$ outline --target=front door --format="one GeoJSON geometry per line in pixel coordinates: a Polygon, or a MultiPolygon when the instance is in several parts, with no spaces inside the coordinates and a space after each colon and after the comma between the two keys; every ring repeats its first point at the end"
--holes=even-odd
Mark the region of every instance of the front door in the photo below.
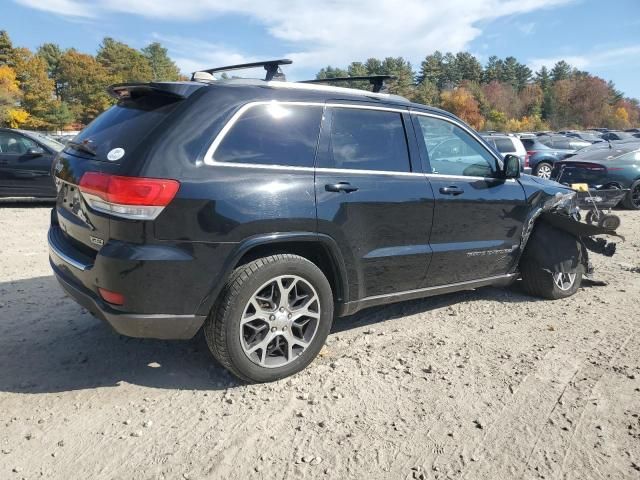
{"type": "Polygon", "coordinates": [[[7,131],[0,131],[0,195],[7,196],[55,196],[55,190],[50,171],[52,159],[52,155],[32,140],[17,132],[7,131]]]}
{"type": "Polygon", "coordinates": [[[316,188],[318,227],[319,232],[333,237],[340,245],[348,268],[351,301],[358,299],[418,288],[423,282],[431,255],[431,250],[428,243],[433,211],[433,194],[424,174],[420,172],[419,156],[408,114],[402,110],[385,110],[373,106],[338,105],[326,107],[316,165],[316,188]]]}
{"type": "Polygon", "coordinates": [[[502,275],[510,271],[518,257],[522,227],[528,211],[524,190],[517,180],[497,178],[498,159],[469,129],[451,119],[431,114],[421,114],[416,112],[413,116],[417,137],[425,163],[425,169],[435,194],[435,206],[430,243],[433,252],[433,256],[424,286],[437,286],[502,275]]]}

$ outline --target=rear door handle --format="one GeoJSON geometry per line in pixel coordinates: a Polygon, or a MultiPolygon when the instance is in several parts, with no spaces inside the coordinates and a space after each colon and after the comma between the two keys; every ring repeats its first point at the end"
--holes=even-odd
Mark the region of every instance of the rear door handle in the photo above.
{"type": "Polygon", "coordinates": [[[442,187],[438,191],[442,194],[448,195],[452,195],[456,196],[461,194],[465,192],[464,191],[463,189],[457,186],[453,185],[454,186],[442,187]]]}
{"type": "Polygon", "coordinates": [[[358,187],[354,186],[347,182],[341,182],[333,184],[325,184],[325,190],[329,192],[341,192],[350,193],[358,190],[358,187]]]}

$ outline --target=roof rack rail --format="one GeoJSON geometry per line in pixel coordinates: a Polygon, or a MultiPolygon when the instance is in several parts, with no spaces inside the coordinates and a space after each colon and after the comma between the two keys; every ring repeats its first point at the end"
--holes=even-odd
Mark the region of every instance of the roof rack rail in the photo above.
{"type": "Polygon", "coordinates": [[[275,79],[284,81],[286,78],[280,69],[280,65],[288,65],[294,63],[289,59],[276,59],[274,60],[269,60],[249,63],[218,67],[193,72],[191,79],[193,81],[199,79],[197,75],[199,73],[212,74],[218,72],[254,68],[263,66],[266,71],[265,80],[270,81],[275,79]]]}
{"type": "Polygon", "coordinates": [[[366,76],[333,77],[331,78],[317,79],[300,81],[299,83],[327,83],[347,81],[368,81],[373,86],[372,91],[376,93],[384,92],[386,88],[385,81],[388,80],[393,80],[397,79],[397,76],[389,75],[370,75],[366,76]]]}

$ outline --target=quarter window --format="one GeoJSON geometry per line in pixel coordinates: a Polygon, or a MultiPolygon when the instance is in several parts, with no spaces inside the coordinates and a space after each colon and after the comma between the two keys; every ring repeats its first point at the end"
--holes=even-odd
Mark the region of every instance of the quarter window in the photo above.
{"type": "Polygon", "coordinates": [[[335,107],[332,113],[329,167],[347,169],[405,172],[411,171],[407,144],[402,118],[400,113],[368,109],[345,108],[335,107]]]}
{"type": "Polygon", "coordinates": [[[274,102],[268,104],[251,106],[241,115],[223,138],[214,153],[215,161],[226,162],[304,167],[313,167],[323,108],[318,106],[282,104],[274,102]]]}
{"type": "Polygon", "coordinates": [[[446,175],[487,177],[492,175],[495,169],[496,161],[489,151],[474,138],[461,128],[448,121],[427,116],[418,115],[417,119],[420,126],[432,173],[446,175]]]}
{"type": "Polygon", "coordinates": [[[495,142],[497,148],[500,153],[506,153],[515,152],[515,148],[511,140],[509,139],[497,138],[496,137],[495,142]]]}

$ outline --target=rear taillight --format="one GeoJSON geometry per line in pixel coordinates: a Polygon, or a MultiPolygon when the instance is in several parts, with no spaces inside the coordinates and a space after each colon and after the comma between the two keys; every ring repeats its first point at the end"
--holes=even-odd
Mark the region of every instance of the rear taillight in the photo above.
{"type": "Polygon", "coordinates": [[[82,177],[79,184],[79,189],[83,197],[92,208],[96,210],[125,218],[145,220],[154,220],[161,212],[174,198],[180,186],[178,181],[170,179],[165,179],[117,176],[98,172],[87,172],[82,177]]]}
{"type": "Polygon", "coordinates": [[[528,152],[525,156],[524,165],[525,167],[529,167],[530,165],[530,155],[528,152]]]}

